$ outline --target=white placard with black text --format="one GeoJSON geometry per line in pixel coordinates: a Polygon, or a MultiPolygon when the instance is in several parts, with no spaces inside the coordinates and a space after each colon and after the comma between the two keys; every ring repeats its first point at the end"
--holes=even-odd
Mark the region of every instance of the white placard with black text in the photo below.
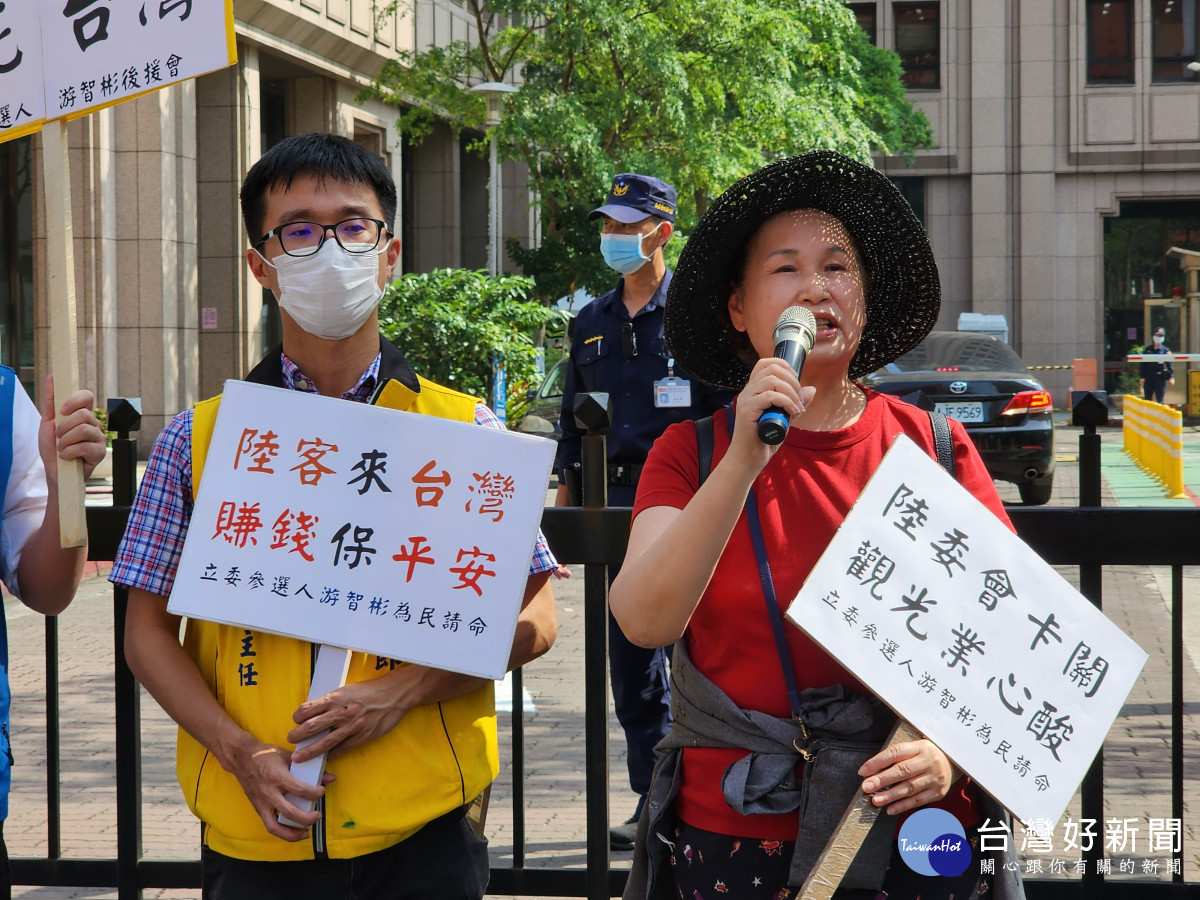
{"type": "Polygon", "coordinates": [[[787,612],[789,617],[894,710],[935,743],[1020,820],[1058,820],[1101,745],[1148,655],[907,437],[898,437],[787,612]]]}
{"type": "Polygon", "coordinates": [[[0,142],[35,131],[47,120],[70,118],[226,67],[236,61],[232,0],[8,0],[0,3],[0,142]]]}

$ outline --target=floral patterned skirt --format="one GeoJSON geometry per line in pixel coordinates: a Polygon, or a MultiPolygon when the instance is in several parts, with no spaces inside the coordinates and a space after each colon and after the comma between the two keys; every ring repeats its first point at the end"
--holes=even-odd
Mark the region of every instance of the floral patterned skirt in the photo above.
{"type": "MultiPolygon", "coordinates": [[[[705,831],[677,819],[671,840],[664,835],[651,836],[651,840],[664,840],[671,849],[670,860],[680,900],[715,900],[724,896],[754,900],[788,900],[797,896],[799,889],[787,885],[793,843],[788,842],[741,838],[705,831]]],[[[893,849],[881,892],[837,890],[833,900],[968,900],[987,896],[990,888],[990,876],[980,874],[977,853],[975,862],[958,877],[926,876],[914,872],[901,859],[898,851],[893,849]]],[[[979,843],[978,832],[968,828],[968,840],[977,851],[979,843]]]]}

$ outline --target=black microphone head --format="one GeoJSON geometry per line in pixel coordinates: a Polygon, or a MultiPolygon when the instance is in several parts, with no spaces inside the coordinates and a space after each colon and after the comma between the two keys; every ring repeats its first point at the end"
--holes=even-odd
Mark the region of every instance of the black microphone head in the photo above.
{"type": "Polygon", "coordinates": [[[786,308],[778,319],[774,331],[773,336],[776,346],[786,341],[796,341],[802,344],[807,354],[815,344],[816,334],[816,322],[813,313],[806,307],[796,305],[786,308]]]}

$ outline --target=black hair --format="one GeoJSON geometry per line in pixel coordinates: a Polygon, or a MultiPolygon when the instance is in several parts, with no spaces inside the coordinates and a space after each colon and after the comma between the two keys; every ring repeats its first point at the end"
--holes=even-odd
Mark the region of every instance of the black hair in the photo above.
{"type": "Polygon", "coordinates": [[[257,240],[264,232],[264,220],[267,194],[276,189],[288,190],[297,176],[312,175],[322,182],[326,177],[345,183],[357,183],[369,185],[376,195],[389,231],[394,234],[397,194],[395,183],[390,172],[379,158],[350,139],[339,135],[323,133],[307,133],[287,138],[271,148],[251,167],[243,182],[240,197],[244,224],[250,241],[257,240]]]}

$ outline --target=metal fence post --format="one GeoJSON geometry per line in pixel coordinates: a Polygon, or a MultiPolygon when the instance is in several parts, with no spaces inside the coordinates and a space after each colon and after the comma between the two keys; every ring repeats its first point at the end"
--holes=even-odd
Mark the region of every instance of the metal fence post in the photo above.
{"type": "MultiPolygon", "coordinates": [[[[125,661],[124,636],[128,591],[121,587],[114,587],[114,667],[117,822],[117,875],[119,900],[142,900],[137,870],[142,856],[142,786],[140,728],[140,688],[125,661]]],[[[140,400],[113,399],[108,404],[108,425],[119,433],[113,441],[113,506],[132,506],[136,490],[137,442],[128,435],[140,427],[140,400]]]]}
{"type": "MultiPolygon", "coordinates": [[[[608,791],[609,773],[607,666],[608,631],[608,587],[607,564],[589,562],[585,567],[585,757],[587,812],[587,870],[586,887],[588,900],[601,900],[610,896],[609,885],[610,852],[608,791]]],[[[577,425],[586,432],[581,443],[582,506],[589,509],[603,509],[607,504],[607,472],[606,439],[601,432],[610,426],[612,415],[611,401],[607,393],[582,393],[577,395],[573,412],[577,425]]]]}
{"type": "MultiPolygon", "coordinates": [[[[1101,507],[1101,445],[1097,427],[1108,423],[1106,395],[1102,390],[1072,393],[1072,424],[1083,427],[1083,432],[1079,437],[1079,463],[1080,507],[1101,507]]],[[[1083,818],[1104,822],[1103,795],[1104,749],[1102,746],[1081,784],[1081,814],[1083,818]]],[[[1082,853],[1086,867],[1081,882],[1081,894],[1083,898],[1098,897],[1104,889],[1104,880],[1096,864],[1103,857],[1103,842],[1098,840],[1082,853]]],[[[1102,608],[1102,568],[1097,565],[1081,565],[1080,570],[1080,592],[1098,608],[1102,608]]]]}

